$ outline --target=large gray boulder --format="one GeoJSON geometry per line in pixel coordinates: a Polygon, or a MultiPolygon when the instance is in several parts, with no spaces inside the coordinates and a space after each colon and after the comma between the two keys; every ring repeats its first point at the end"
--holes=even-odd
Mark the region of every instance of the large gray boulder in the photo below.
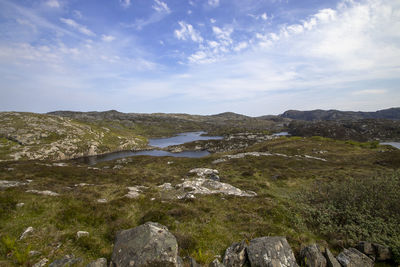
{"type": "Polygon", "coordinates": [[[330,267],[341,267],[340,263],[337,260],[333,255],[328,248],[326,248],[325,253],[326,260],[327,262],[327,266],[330,267]]]}
{"type": "Polygon", "coordinates": [[[283,266],[288,267],[298,267],[293,252],[285,237],[262,237],[251,240],[249,245],[247,248],[247,252],[251,267],[279,267],[283,266]]]}
{"type": "Polygon", "coordinates": [[[327,262],[324,256],[321,252],[319,248],[316,244],[312,244],[308,246],[307,246],[302,249],[301,248],[300,254],[302,265],[309,267],[325,267],[327,266],[327,262]]]}
{"type": "Polygon", "coordinates": [[[181,266],[181,261],[178,255],[178,245],[176,239],[168,230],[168,228],[160,224],[152,222],[149,222],[131,229],[121,231],[116,235],[114,247],[111,259],[112,263],[111,266],[118,267],[135,266],[174,267],[181,266]]]}
{"type": "Polygon", "coordinates": [[[226,249],[225,254],[223,260],[223,264],[227,267],[241,267],[245,264],[246,260],[246,249],[247,245],[245,241],[244,241],[237,243],[233,243],[230,247],[226,249]]]}
{"type": "Polygon", "coordinates": [[[342,266],[345,267],[373,267],[374,265],[374,261],[366,255],[362,253],[358,250],[354,248],[350,248],[348,249],[344,249],[337,257],[337,259],[342,266]]]}

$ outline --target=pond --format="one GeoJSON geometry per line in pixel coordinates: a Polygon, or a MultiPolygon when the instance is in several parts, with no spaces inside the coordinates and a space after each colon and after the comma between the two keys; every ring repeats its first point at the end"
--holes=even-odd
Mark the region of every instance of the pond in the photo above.
{"type": "Polygon", "coordinates": [[[384,142],[379,144],[384,145],[389,145],[398,149],[400,149],[400,142],[384,142]]]}
{"type": "MultiPolygon", "coordinates": [[[[124,151],[109,153],[101,155],[84,157],[76,159],[77,162],[93,165],[98,163],[127,157],[136,156],[148,155],[149,156],[166,156],[177,157],[198,158],[206,156],[210,154],[208,151],[185,151],[176,153],[155,149],[154,150],[134,151],[124,151]]],[[[220,140],[224,138],[220,136],[204,136],[205,132],[188,132],[186,133],[182,133],[170,138],[165,138],[149,139],[149,145],[160,148],[164,148],[173,145],[178,145],[199,140],[220,140]]]]}

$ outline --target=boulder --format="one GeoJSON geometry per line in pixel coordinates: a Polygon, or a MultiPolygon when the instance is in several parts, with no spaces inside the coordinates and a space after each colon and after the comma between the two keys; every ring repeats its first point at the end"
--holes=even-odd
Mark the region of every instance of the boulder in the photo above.
{"type": "Polygon", "coordinates": [[[46,265],[49,260],[46,258],[41,259],[39,262],[38,262],[33,265],[32,267],[42,267],[46,266],[46,265]]]}
{"type": "Polygon", "coordinates": [[[293,252],[285,237],[275,236],[277,237],[262,237],[251,240],[249,245],[247,249],[248,258],[252,267],[278,267],[282,266],[289,267],[298,267],[293,252]]]}
{"type": "Polygon", "coordinates": [[[392,259],[392,255],[390,249],[387,247],[386,246],[374,243],[373,242],[373,246],[375,251],[375,256],[377,261],[385,261],[390,260],[392,259]]]}
{"type": "Polygon", "coordinates": [[[356,249],[358,250],[362,253],[378,261],[384,261],[389,260],[392,258],[390,249],[387,247],[383,245],[366,241],[361,241],[357,244],[356,249]]]}
{"type": "Polygon", "coordinates": [[[245,241],[244,241],[237,243],[233,243],[230,247],[226,249],[225,254],[223,260],[223,264],[227,267],[241,267],[245,264],[246,258],[247,260],[246,249],[247,245],[245,241]]]}
{"type": "Polygon", "coordinates": [[[87,267],[107,267],[107,259],[103,258],[100,258],[96,260],[91,262],[90,263],[85,266],[87,267]]]}
{"type": "Polygon", "coordinates": [[[362,253],[358,250],[354,248],[350,248],[348,249],[344,249],[337,257],[337,259],[342,266],[345,267],[362,267],[360,266],[367,267],[373,267],[374,263],[372,259],[371,259],[366,255],[362,253]]]}
{"type": "Polygon", "coordinates": [[[326,260],[327,262],[327,266],[330,267],[341,267],[340,263],[337,260],[333,255],[328,248],[326,248],[325,253],[326,260]]]}
{"type": "Polygon", "coordinates": [[[73,266],[81,262],[83,260],[80,258],[75,258],[74,255],[66,255],[64,258],[55,260],[55,261],[50,264],[49,267],[68,267],[73,266]]]}
{"type": "Polygon", "coordinates": [[[327,266],[327,262],[324,256],[321,252],[319,248],[316,244],[312,244],[308,246],[307,246],[302,249],[301,248],[300,254],[302,265],[310,267],[325,267],[327,266]]]}
{"type": "Polygon", "coordinates": [[[226,266],[217,259],[216,259],[208,265],[210,266],[208,267],[224,267],[226,266]]]}
{"type": "Polygon", "coordinates": [[[111,259],[113,267],[126,266],[159,266],[172,267],[181,266],[181,261],[178,257],[178,245],[176,239],[168,230],[168,228],[160,224],[152,222],[148,222],[133,229],[130,229],[121,231],[116,235],[114,247],[111,259]]]}

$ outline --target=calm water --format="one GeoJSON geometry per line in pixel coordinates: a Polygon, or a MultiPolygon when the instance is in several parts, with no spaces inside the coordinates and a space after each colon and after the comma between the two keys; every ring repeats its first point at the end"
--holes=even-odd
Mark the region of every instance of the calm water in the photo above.
{"type": "Polygon", "coordinates": [[[389,145],[394,147],[398,149],[400,149],[400,142],[384,142],[379,144],[384,145],[389,145]]]}
{"type": "Polygon", "coordinates": [[[177,134],[179,135],[173,137],[167,138],[149,139],[149,145],[152,146],[163,148],[173,145],[178,145],[199,140],[220,140],[224,138],[220,136],[200,136],[206,132],[187,132],[189,133],[185,133],[177,134]]]}
{"type": "MultiPolygon", "coordinates": [[[[110,153],[102,155],[85,157],[80,158],[75,160],[79,162],[88,164],[93,165],[97,163],[128,157],[145,155],[152,156],[164,156],[179,157],[198,158],[206,156],[210,154],[208,151],[187,151],[176,153],[161,150],[153,149],[155,150],[141,151],[125,151],[110,153]]],[[[200,136],[205,132],[190,132],[186,133],[183,133],[173,137],[169,138],[149,139],[149,145],[161,148],[164,148],[171,145],[178,145],[189,142],[200,140],[218,140],[223,139],[223,137],[217,136],[200,136]]]]}

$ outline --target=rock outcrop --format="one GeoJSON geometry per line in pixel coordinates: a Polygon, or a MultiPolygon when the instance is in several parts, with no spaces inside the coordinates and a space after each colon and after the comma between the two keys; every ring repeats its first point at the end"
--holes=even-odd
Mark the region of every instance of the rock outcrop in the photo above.
{"type": "Polygon", "coordinates": [[[228,267],[242,267],[245,263],[247,259],[247,253],[246,251],[247,245],[245,241],[244,241],[237,243],[233,243],[230,247],[226,249],[225,254],[223,260],[223,264],[228,267]]]}
{"type": "Polygon", "coordinates": [[[302,266],[313,267],[326,267],[327,265],[327,261],[317,245],[318,244],[313,244],[303,248],[300,252],[301,262],[302,262],[302,266]]]}
{"type": "Polygon", "coordinates": [[[341,267],[340,263],[337,260],[333,255],[327,247],[325,250],[325,255],[327,263],[327,266],[330,267],[341,267]]]}
{"type": "Polygon", "coordinates": [[[251,266],[260,267],[276,267],[280,266],[291,267],[296,267],[298,266],[292,250],[285,237],[261,237],[251,240],[247,248],[247,252],[250,263],[251,266]]]}
{"type": "Polygon", "coordinates": [[[88,267],[107,267],[107,259],[103,258],[100,258],[92,262],[85,266],[88,267]]]}
{"type": "Polygon", "coordinates": [[[152,222],[148,222],[144,224],[132,229],[121,231],[116,235],[114,247],[111,259],[112,263],[111,266],[117,267],[134,266],[156,266],[175,267],[182,266],[178,256],[178,245],[176,239],[168,230],[168,228],[160,224],[152,222]]]}
{"type": "Polygon", "coordinates": [[[354,248],[350,248],[348,249],[344,249],[337,257],[337,259],[342,266],[345,267],[361,267],[359,266],[368,267],[373,267],[374,265],[374,261],[370,258],[358,250],[354,248]]]}
{"type": "Polygon", "coordinates": [[[389,248],[383,245],[366,241],[361,241],[357,244],[356,249],[358,250],[369,257],[377,260],[378,261],[386,261],[391,259],[392,257],[391,252],[389,248]]]}

